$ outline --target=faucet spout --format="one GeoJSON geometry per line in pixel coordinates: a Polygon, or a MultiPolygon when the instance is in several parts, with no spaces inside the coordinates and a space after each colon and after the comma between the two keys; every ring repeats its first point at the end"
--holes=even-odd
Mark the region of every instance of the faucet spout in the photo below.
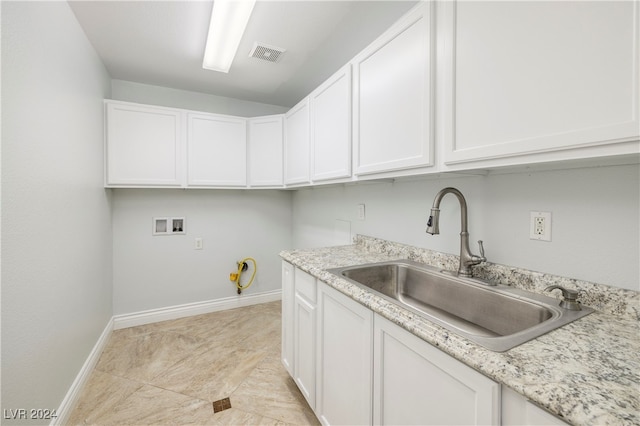
{"type": "Polygon", "coordinates": [[[481,256],[472,254],[469,247],[469,238],[467,214],[467,205],[466,200],[463,195],[458,189],[451,187],[447,187],[438,192],[435,198],[429,219],[428,219],[426,232],[433,235],[439,234],[439,224],[440,204],[442,199],[445,195],[450,193],[456,196],[460,204],[461,211],[460,254],[460,263],[458,271],[458,275],[468,277],[472,277],[472,271],[471,267],[485,261],[484,252],[482,241],[479,241],[481,256]]]}

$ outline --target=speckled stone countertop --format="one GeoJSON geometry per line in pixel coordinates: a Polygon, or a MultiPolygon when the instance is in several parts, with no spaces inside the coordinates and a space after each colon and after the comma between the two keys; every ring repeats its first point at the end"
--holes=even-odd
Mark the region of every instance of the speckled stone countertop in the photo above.
{"type": "Polygon", "coordinates": [[[473,272],[480,278],[500,284],[507,284],[540,294],[547,285],[558,284],[580,290],[579,301],[597,311],[583,318],[503,353],[494,352],[477,345],[419,316],[326,271],[331,268],[392,260],[407,259],[450,270],[457,270],[457,257],[428,250],[364,236],[356,236],[354,245],[315,249],[283,251],[279,256],[445,352],[496,381],[510,387],[533,402],[569,423],[577,425],[640,425],[640,293],[617,288],[487,263],[473,272]]]}

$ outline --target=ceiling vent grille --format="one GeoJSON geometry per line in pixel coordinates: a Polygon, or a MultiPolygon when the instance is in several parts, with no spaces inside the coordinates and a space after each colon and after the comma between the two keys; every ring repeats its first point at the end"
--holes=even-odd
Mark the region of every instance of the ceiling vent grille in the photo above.
{"type": "Polygon", "coordinates": [[[280,57],[285,51],[285,49],[264,44],[256,42],[254,46],[249,55],[251,57],[271,62],[277,62],[280,57]]]}

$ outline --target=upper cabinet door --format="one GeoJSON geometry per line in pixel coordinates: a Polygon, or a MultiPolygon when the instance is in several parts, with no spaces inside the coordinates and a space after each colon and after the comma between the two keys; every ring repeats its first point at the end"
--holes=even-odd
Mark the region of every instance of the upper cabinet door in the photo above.
{"type": "Polygon", "coordinates": [[[432,99],[431,87],[433,78],[432,67],[433,35],[432,15],[433,2],[424,2],[415,8],[363,51],[353,60],[354,84],[353,94],[354,110],[354,174],[361,174],[428,166],[433,164],[432,99]]]}
{"type": "Polygon", "coordinates": [[[318,88],[310,95],[311,111],[312,180],[317,181],[351,176],[351,65],[346,65],[318,88]]]}
{"type": "Polygon", "coordinates": [[[246,119],[242,118],[211,114],[200,114],[188,113],[188,186],[246,186],[246,119]]]}
{"type": "Polygon", "coordinates": [[[310,179],[310,138],[309,98],[307,97],[286,113],[285,118],[285,162],[284,166],[285,170],[285,183],[289,184],[308,183],[310,179]]]}
{"type": "Polygon", "coordinates": [[[249,186],[283,186],[283,115],[268,116],[253,118],[248,120],[249,133],[248,140],[248,172],[249,186]]]}
{"type": "Polygon", "coordinates": [[[444,161],[449,165],[468,161],[497,159],[514,156],[621,143],[639,139],[639,48],[638,11],[640,3],[628,1],[616,2],[603,1],[499,2],[465,1],[439,3],[439,58],[442,62],[438,77],[438,93],[442,95],[439,107],[443,114],[439,135],[445,141],[444,161]]]}
{"type": "Polygon", "coordinates": [[[182,160],[182,124],[180,111],[174,109],[108,101],[106,105],[106,171],[105,182],[107,186],[156,186],[179,187],[183,183],[182,160]]]}

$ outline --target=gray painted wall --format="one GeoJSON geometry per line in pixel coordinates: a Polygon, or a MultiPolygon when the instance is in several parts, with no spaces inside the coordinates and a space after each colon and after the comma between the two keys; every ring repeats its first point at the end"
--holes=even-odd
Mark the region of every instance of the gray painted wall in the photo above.
{"type": "MultiPolygon", "coordinates": [[[[110,196],[103,187],[103,98],[109,97],[110,79],[66,2],[2,2],[2,358],[2,409],[57,409],[112,315],[110,196]]],[[[18,420],[19,424],[44,423],[36,420],[18,420]]]]}
{"type": "Polygon", "coordinates": [[[453,186],[461,190],[468,201],[470,239],[473,252],[478,252],[475,240],[484,239],[486,256],[492,262],[640,291],[640,174],[638,165],[619,166],[457,178],[426,179],[388,183],[374,183],[299,190],[293,194],[293,245],[297,247],[325,246],[344,243],[345,220],[352,234],[363,234],[453,254],[459,254],[460,212],[456,197],[446,195],[441,204],[441,235],[432,236],[425,233],[426,223],[435,194],[444,187],[453,186]],[[529,240],[530,210],[552,211],[552,242],[529,240]],[[357,221],[357,206],[360,202],[366,205],[366,221],[357,221]]]}
{"type": "MultiPolygon", "coordinates": [[[[291,214],[291,192],[272,190],[211,190],[115,189],[113,210],[114,272],[114,315],[125,314],[183,304],[238,296],[228,276],[237,267],[235,262],[247,257],[254,257],[259,264],[255,282],[244,294],[256,294],[280,289],[280,267],[279,250],[292,247],[291,214]],[[152,217],[163,217],[169,215],[187,217],[187,235],[152,236],[152,217]],[[204,238],[204,250],[194,250],[195,237],[204,238]]],[[[187,91],[117,80],[112,80],[112,99],[246,117],[284,113],[287,109],[282,107],[187,91]]]]}
{"type": "Polygon", "coordinates": [[[183,190],[161,189],[116,189],[114,193],[113,234],[114,284],[114,314],[123,314],[183,304],[238,296],[234,285],[229,279],[229,274],[237,269],[236,262],[248,256],[256,259],[258,267],[255,281],[242,295],[247,295],[267,292],[280,289],[281,278],[279,251],[291,247],[291,197],[289,192],[272,190],[183,190]],[[153,217],[186,216],[186,235],[152,236],[153,217]],[[203,238],[203,250],[194,250],[195,237],[203,238]]]}

